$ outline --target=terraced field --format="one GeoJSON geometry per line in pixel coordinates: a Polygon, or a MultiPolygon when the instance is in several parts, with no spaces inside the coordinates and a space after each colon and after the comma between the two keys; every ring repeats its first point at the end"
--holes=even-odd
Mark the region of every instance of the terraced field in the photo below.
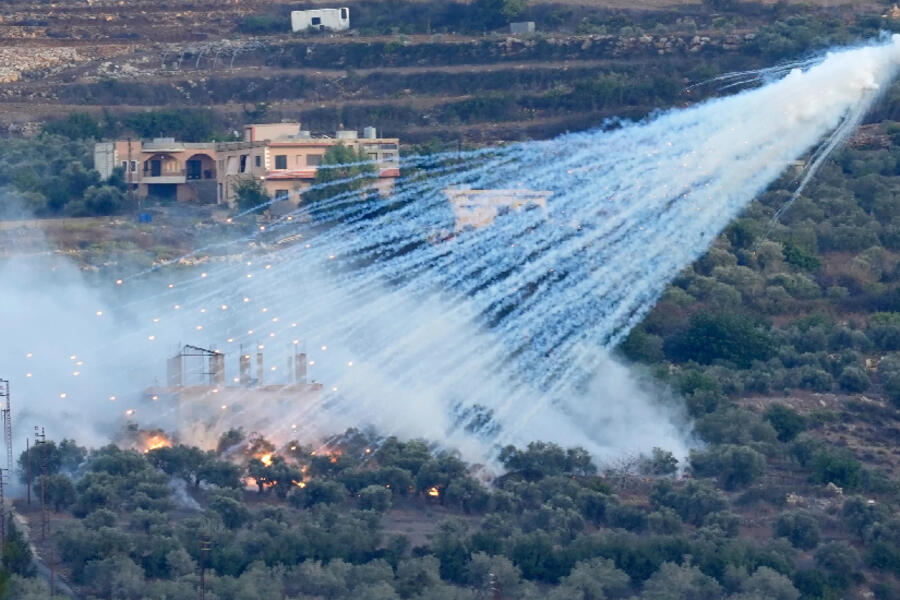
{"type": "MultiPolygon", "coordinates": [[[[0,132],[38,132],[42,122],[73,111],[126,113],[162,107],[209,107],[221,115],[228,127],[237,127],[257,103],[267,103],[266,119],[299,118],[314,132],[375,125],[386,135],[398,135],[408,142],[448,139],[478,143],[546,136],[598,125],[611,116],[641,116],[656,108],[684,104],[698,96],[684,93],[685,87],[726,69],[744,69],[766,64],[753,50],[756,31],[779,14],[768,2],[752,6],[746,16],[728,20],[698,3],[663,0],[641,3],[640,9],[628,8],[620,0],[531,2],[539,18],[537,35],[516,38],[498,31],[462,34],[433,27],[429,17],[400,31],[384,19],[388,3],[400,15],[416,15],[418,10],[441,2],[350,3],[358,29],[339,35],[298,36],[279,30],[294,4],[253,0],[30,2],[14,0],[0,9],[0,132]],[[269,30],[248,33],[247,18],[262,17],[269,30]]],[[[449,23],[446,11],[435,17],[449,23]]],[[[328,4],[317,0],[304,5],[328,4]]]]}

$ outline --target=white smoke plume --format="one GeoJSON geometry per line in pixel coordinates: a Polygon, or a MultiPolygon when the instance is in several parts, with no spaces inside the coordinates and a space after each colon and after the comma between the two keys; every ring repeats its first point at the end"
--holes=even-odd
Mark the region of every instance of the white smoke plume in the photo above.
{"type": "Polygon", "coordinates": [[[450,156],[408,159],[419,170],[400,181],[391,199],[362,201],[345,193],[293,213],[255,233],[202,250],[218,257],[201,268],[170,266],[143,273],[121,274],[122,284],[87,290],[68,270],[7,265],[2,272],[7,288],[0,303],[8,326],[3,371],[14,383],[19,419],[52,422],[58,433],[84,439],[99,423],[122,418],[127,409],[142,423],[179,428],[194,441],[231,426],[243,426],[280,440],[327,435],[351,426],[375,426],[380,433],[435,440],[473,460],[490,461],[499,446],[538,439],[585,447],[603,461],[660,446],[684,457],[691,435],[675,405],[610,357],[609,352],[648,311],[675,275],[703,253],[718,233],[795,160],[819,148],[812,166],[845,138],[895,76],[900,58],[900,39],[841,51],[760,87],[608,131],[598,130],[450,156]],[[141,397],[141,390],[162,380],[164,362],[184,342],[226,352],[228,387],[203,391],[207,417],[184,423],[184,408],[141,397]],[[524,189],[552,191],[547,209],[513,211],[474,231],[457,231],[444,189],[468,186],[477,189],[524,189]],[[258,392],[234,388],[239,353],[255,354],[260,346],[266,355],[264,382],[287,383],[286,358],[297,349],[307,352],[309,375],[325,386],[316,396],[266,402],[258,392]]]}

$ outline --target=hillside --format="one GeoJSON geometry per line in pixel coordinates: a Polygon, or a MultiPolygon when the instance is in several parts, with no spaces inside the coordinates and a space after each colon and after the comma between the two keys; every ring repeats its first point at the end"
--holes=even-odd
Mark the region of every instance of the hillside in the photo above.
{"type": "Polygon", "coordinates": [[[371,125],[411,143],[453,139],[474,144],[540,137],[597,126],[611,116],[640,117],[659,107],[682,105],[717,90],[703,88],[685,95],[685,87],[724,72],[755,68],[833,43],[869,37],[894,23],[877,4],[845,7],[834,3],[731,4],[731,10],[717,10],[717,4],[641,3],[641,9],[619,3],[533,2],[515,18],[536,20],[538,33],[522,37],[504,34],[506,18],[469,4],[441,0],[433,2],[350,2],[354,25],[351,32],[321,35],[287,33],[291,5],[254,2],[179,2],[5,3],[1,11],[0,54],[6,59],[0,72],[2,123],[10,131],[37,132],[41,123],[70,111],[121,114],[170,106],[211,108],[222,120],[222,129],[236,128],[258,103],[266,103],[266,118],[298,118],[315,132],[371,125]]]}
{"type": "MultiPolygon", "coordinates": [[[[659,448],[598,465],[583,450],[542,443],[499,449],[494,470],[465,463],[438,440],[405,440],[354,429],[327,439],[275,443],[251,432],[229,430],[213,449],[126,422],[113,445],[93,450],[59,439],[19,457],[15,478],[34,480],[33,502],[16,497],[16,532],[2,549],[0,600],[45,600],[50,563],[74,599],[181,600],[197,598],[202,576],[207,600],[483,600],[637,600],[900,600],[900,123],[900,87],[895,83],[847,143],[832,154],[801,194],[792,199],[806,163],[786,171],[682,273],[616,351],[693,428],[697,447],[681,460],[659,448]],[[38,493],[44,486],[52,535],[42,537],[38,493]]],[[[0,124],[7,133],[0,150],[0,191],[4,219],[37,212],[42,219],[0,221],[0,258],[58,254],[76,263],[91,283],[147,269],[223,238],[238,239],[268,225],[268,215],[231,219],[234,209],[160,203],[143,206],[153,222],[137,222],[121,181],[101,181],[90,160],[94,139],[165,134],[189,140],[225,138],[247,121],[297,119],[316,133],[375,125],[381,134],[401,137],[408,154],[548,137],[734,92],[709,81],[720,74],[763,67],[900,28],[900,14],[887,3],[792,0],[786,2],[531,0],[514,18],[537,21],[536,35],[508,36],[503,18],[486,25],[477,3],[425,0],[348,2],[356,23],[346,35],[284,33],[290,9],[330,4],[322,0],[299,4],[250,0],[35,2],[12,0],[0,8],[0,124]]]]}

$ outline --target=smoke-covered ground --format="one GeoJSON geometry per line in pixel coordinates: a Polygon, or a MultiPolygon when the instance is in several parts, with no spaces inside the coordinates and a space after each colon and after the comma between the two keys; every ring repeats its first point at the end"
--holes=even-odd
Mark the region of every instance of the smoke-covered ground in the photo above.
{"type": "Polygon", "coordinates": [[[14,261],[3,268],[5,332],[3,375],[12,379],[17,423],[42,422],[53,437],[98,438],[130,408],[137,422],[173,427],[178,414],[155,404],[138,405],[142,388],[164,382],[164,360],[185,342],[226,352],[229,383],[237,376],[237,355],[264,347],[266,382],[286,382],[286,357],[298,348],[308,353],[309,376],[325,384],[321,393],[290,408],[254,402],[250,411],[223,404],[209,391],[212,430],[242,425],[275,439],[322,436],[348,427],[375,426],[380,433],[431,439],[460,450],[468,460],[489,460],[497,446],[538,439],[585,447],[602,460],[661,446],[683,456],[690,444],[689,430],[675,403],[610,357],[611,349],[641,320],[676,274],[704,253],[719,232],[793,162],[813,151],[809,176],[828,152],[845,138],[897,72],[900,41],[894,40],[833,53],[750,90],[620,127],[460,154],[405,159],[405,175],[390,198],[359,200],[356,193],[338,193],[253,232],[197,252],[222,258],[200,267],[167,266],[145,273],[121,274],[121,281],[91,289],[69,265],[14,261]],[[501,211],[489,226],[458,231],[445,189],[525,189],[551,192],[546,206],[501,211]]]}

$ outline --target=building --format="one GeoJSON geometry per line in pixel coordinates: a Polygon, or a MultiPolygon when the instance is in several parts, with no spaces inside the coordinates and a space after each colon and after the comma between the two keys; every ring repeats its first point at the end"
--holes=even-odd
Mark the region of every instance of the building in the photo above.
{"type": "Polygon", "coordinates": [[[349,29],[350,24],[348,8],[345,7],[341,8],[334,8],[296,11],[291,11],[291,24],[293,32],[304,31],[311,29],[322,31],[328,30],[335,31],[340,31],[349,29]]]}
{"type": "Polygon", "coordinates": [[[455,219],[455,231],[460,231],[471,228],[479,228],[492,224],[496,218],[510,211],[518,211],[538,207],[546,212],[548,206],[547,202],[553,191],[538,191],[522,189],[504,189],[484,190],[462,189],[450,188],[443,191],[451,205],[455,219]]]}
{"type": "Polygon", "coordinates": [[[243,141],[216,144],[219,176],[219,203],[234,204],[237,184],[243,179],[254,177],[260,179],[268,195],[276,201],[286,203],[286,207],[295,207],[301,200],[301,193],[312,185],[317,169],[329,148],[341,144],[362,152],[377,165],[378,175],[375,186],[382,195],[389,194],[399,173],[399,138],[379,138],[374,127],[366,127],[361,138],[357,131],[347,130],[337,131],[334,137],[312,137],[309,131],[301,130],[299,123],[258,124],[244,126],[243,141]]]}
{"type": "Polygon", "coordinates": [[[131,140],[97,143],[94,152],[94,167],[104,179],[110,178],[115,167],[123,167],[126,182],[131,185],[139,198],[153,197],[163,200],[200,203],[213,203],[217,201],[216,181],[217,177],[215,143],[190,143],[178,142],[173,138],[157,138],[150,141],[131,140]]]}
{"type": "Polygon", "coordinates": [[[526,34],[535,32],[535,22],[531,21],[526,21],[522,22],[513,22],[509,24],[511,34],[526,34]]]}
{"type": "Polygon", "coordinates": [[[317,405],[323,388],[321,383],[307,381],[307,354],[293,351],[269,361],[258,348],[254,355],[241,349],[237,362],[227,369],[225,353],[186,344],[177,354],[167,360],[166,385],[145,388],[137,413],[139,417],[145,416],[153,422],[207,447],[214,447],[220,435],[238,423],[251,430],[271,428],[273,417],[297,413],[300,408],[317,405]]]}
{"type": "Polygon", "coordinates": [[[340,143],[361,151],[376,164],[378,176],[374,187],[383,195],[389,194],[399,173],[399,138],[378,138],[374,127],[366,127],[361,138],[357,131],[337,131],[334,137],[313,137],[310,132],[301,130],[299,122],[246,125],[242,141],[233,142],[183,143],[171,138],[157,138],[150,141],[131,140],[97,143],[94,152],[94,166],[104,179],[110,177],[117,166],[124,169],[126,179],[138,197],[183,202],[233,205],[236,193],[236,186],[241,179],[258,178],[269,196],[278,201],[272,208],[295,208],[300,201],[302,192],[311,185],[328,149],[340,143]]]}

